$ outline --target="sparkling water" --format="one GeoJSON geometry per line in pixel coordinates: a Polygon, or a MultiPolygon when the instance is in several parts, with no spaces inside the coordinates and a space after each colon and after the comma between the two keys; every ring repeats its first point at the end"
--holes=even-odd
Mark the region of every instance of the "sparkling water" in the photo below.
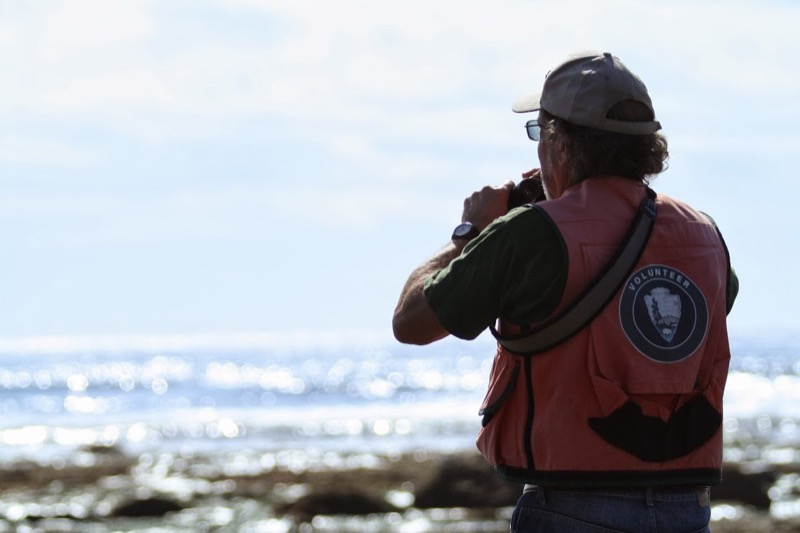
{"type": "MultiPolygon", "coordinates": [[[[397,451],[420,449],[451,450],[473,449],[480,420],[477,414],[486,386],[493,353],[492,339],[484,336],[471,343],[452,339],[427,347],[404,346],[376,334],[343,335],[301,333],[281,335],[74,338],[0,341],[0,458],[7,460],[25,456],[55,456],[83,446],[118,446],[135,454],[149,449],[242,447],[270,451],[302,450],[397,451]]],[[[800,349],[794,339],[733,339],[731,369],[725,397],[725,428],[727,437],[747,435],[770,444],[788,458],[800,437],[800,349]]]]}

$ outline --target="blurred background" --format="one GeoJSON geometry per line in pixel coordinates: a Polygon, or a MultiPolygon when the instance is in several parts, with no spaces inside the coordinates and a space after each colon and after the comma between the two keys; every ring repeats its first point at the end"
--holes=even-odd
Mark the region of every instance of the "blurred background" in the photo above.
{"type": "MultiPolygon", "coordinates": [[[[0,4],[0,440],[8,471],[64,472],[65,465],[100,464],[97,449],[150,458],[122,470],[130,490],[147,486],[161,494],[177,468],[156,471],[160,458],[190,453],[234,453],[208,464],[258,464],[257,474],[338,464],[329,454],[399,454],[418,449],[446,452],[471,450],[493,347],[485,335],[472,344],[452,339],[427,349],[398,346],[391,338],[390,319],[400,289],[410,271],[444,245],[460,216],[463,197],[486,184],[498,185],[537,165],[536,147],[524,134],[525,117],[509,111],[515,98],[540,88],[547,71],[573,50],[610,50],[645,80],[670,146],[670,168],[653,182],[653,189],[681,198],[715,218],[725,236],[742,288],[729,322],[734,349],[733,372],[726,395],[728,459],[742,463],[795,465],[797,430],[798,317],[796,201],[800,186],[794,175],[800,162],[800,79],[796,71],[800,6],[787,0],[717,2],[549,1],[169,0],[35,0],[0,4]]],[[[0,498],[0,527],[30,523],[34,516],[75,520],[110,513],[109,488],[65,511],[50,484],[30,482],[31,491],[0,498]],[[54,506],[30,508],[50,492],[54,506]]],[[[797,514],[793,465],[772,476],[773,516],[797,514]]],[[[233,512],[204,518],[221,527],[282,531],[295,527],[272,512],[248,522],[233,512]]],[[[739,516],[726,507],[716,517],[739,516]]]]}

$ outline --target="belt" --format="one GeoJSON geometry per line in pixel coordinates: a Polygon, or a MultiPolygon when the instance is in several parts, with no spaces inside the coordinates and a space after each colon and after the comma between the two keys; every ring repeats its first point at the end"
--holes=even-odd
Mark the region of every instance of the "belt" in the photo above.
{"type": "Polygon", "coordinates": [[[533,484],[525,484],[523,491],[525,493],[540,489],[567,492],[634,492],[641,491],[646,494],[651,494],[669,492],[693,492],[697,495],[699,504],[704,507],[710,506],[710,486],[692,485],[664,486],[640,487],[609,487],[605,488],[593,487],[543,487],[533,484]]]}

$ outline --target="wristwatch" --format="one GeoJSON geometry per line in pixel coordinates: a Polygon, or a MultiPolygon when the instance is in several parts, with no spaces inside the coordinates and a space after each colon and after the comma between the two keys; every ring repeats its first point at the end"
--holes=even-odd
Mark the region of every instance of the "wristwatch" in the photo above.
{"type": "Polygon", "coordinates": [[[476,227],[470,222],[465,222],[458,225],[453,232],[451,239],[455,241],[468,241],[474,238],[480,234],[480,230],[476,227]]]}

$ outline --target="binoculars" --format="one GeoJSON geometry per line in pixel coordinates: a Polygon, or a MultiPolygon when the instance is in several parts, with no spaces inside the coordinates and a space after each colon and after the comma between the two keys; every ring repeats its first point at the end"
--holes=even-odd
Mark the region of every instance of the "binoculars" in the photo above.
{"type": "Polygon", "coordinates": [[[528,178],[516,183],[509,195],[508,210],[527,204],[535,203],[546,199],[541,180],[540,178],[528,178]]]}

